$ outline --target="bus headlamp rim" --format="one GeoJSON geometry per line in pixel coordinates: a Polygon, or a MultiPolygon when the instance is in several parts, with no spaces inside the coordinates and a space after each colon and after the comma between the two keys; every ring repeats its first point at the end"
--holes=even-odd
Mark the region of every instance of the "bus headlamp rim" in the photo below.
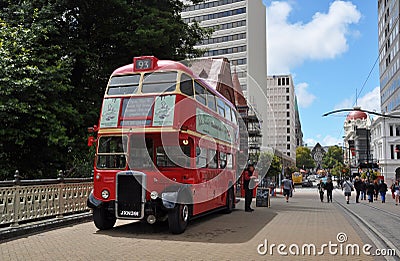
{"type": "Polygon", "coordinates": [[[154,200],[156,200],[158,197],[158,192],[156,191],[152,191],[150,194],[150,198],[154,200]]]}
{"type": "Polygon", "coordinates": [[[110,195],[110,194],[109,190],[105,189],[104,188],[101,192],[101,197],[104,199],[108,199],[110,195]]]}

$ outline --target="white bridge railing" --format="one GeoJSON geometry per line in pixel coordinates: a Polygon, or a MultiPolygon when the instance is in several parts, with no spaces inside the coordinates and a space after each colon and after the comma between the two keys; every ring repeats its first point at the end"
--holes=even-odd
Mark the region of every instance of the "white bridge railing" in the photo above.
{"type": "Polygon", "coordinates": [[[66,179],[62,178],[51,180],[39,180],[23,181],[18,179],[16,174],[16,180],[8,183],[14,183],[5,186],[7,182],[2,182],[0,189],[0,226],[4,227],[6,225],[17,226],[21,223],[42,219],[54,217],[61,218],[65,215],[82,212],[89,211],[86,205],[87,199],[93,187],[93,183],[90,178],[84,179],[66,179]]]}

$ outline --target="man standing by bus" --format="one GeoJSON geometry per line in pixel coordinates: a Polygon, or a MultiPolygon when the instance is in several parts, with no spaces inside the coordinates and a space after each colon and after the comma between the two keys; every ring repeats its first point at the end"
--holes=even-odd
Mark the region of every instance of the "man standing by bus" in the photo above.
{"type": "Polygon", "coordinates": [[[250,184],[255,182],[250,182],[256,178],[254,166],[253,164],[249,163],[247,169],[248,170],[245,170],[243,174],[244,176],[244,182],[243,182],[245,193],[245,211],[247,212],[251,212],[255,210],[250,207],[252,201],[253,195],[254,184],[250,184]]]}

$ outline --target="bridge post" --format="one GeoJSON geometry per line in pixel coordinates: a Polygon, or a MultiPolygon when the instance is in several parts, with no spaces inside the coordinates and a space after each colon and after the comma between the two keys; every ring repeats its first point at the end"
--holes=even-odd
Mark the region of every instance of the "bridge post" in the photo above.
{"type": "Polygon", "coordinates": [[[19,212],[20,202],[19,188],[21,183],[21,177],[18,170],[15,171],[14,180],[14,188],[13,207],[13,214],[11,222],[11,227],[15,227],[19,226],[18,221],[19,212]]]}
{"type": "Polygon", "coordinates": [[[61,219],[62,217],[63,219],[64,207],[64,182],[65,182],[64,178],[64,174],[62,170],[60,170],[57,178],[60,183],[59,190],[59,212],[57,216],[56,217],[61,219]]]}

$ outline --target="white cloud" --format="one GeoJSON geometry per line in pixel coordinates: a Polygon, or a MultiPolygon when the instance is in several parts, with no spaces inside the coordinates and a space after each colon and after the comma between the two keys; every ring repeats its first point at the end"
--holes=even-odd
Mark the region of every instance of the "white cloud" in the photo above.
{"type": "MultiPolygon", "coordinates": [[[[360,106],[361,108],[366,110],[379,112],[381,111],[380,106],[380,86],[376,87],[371,91],[367,93],[363,96],[359,98],[358,99],[357,106],[360,106]]],[[[344,100],[340,103],[335,106],[335,109],[352,108],[354,103],[354,99],[353,98],[349,98],[344,100]]]]}
{"type": "Polygon", "coordinates": [[[323,139],[322,137],[319,133],[315,138],[306,138],[304,141],[307,146],[315,146],[318,142],[323,146],[327,146],[338,145],[338,144],[343,142],[343,140],[339,138],[336,138],[330,135],[326,135],[323,139]]]}
{"type": "Polygon", "coordinates": [[[328,135],[322,140],[321,145],[323,146],[327,146],[338,145],[338,144],[343,142],[344,141],[340,138],[337,138],[330,135],[328,135]]]}
{"type": "Polygon", "coordinates": [[[268,63],[268,75],[289,73],[291,68],[301,65],[306,60],[315,60],[332,59],[347,51],[348,47],[347,38],[358,34],[350,31],[349,26],[359,22],[361,15],[356,6],[350,2],[340,1],[334,1],[330,6],[328,13],[315,13],[311,21],[305,24],[301,22],[291,24],[288,20],[289,15],[292,10],[290,3],[282,1],[274,1],[267,7],[268,63]]]}
{"type": "Polygon", "coordinates": [[[296,85],[296,94],[298,101],[298,105],[303,108],[306,108],[310,106],[316,98],[316,96],[308,92],[307,88],[310,86],[306,83],[300,83],[296,85]]]}
{"type": "Polygon", "coordinates": [[[308,146],[315,146],[317,143],[318,142],[314,139],[312,138],[308,138],[304,140],[304,143],[308,146]]]}

